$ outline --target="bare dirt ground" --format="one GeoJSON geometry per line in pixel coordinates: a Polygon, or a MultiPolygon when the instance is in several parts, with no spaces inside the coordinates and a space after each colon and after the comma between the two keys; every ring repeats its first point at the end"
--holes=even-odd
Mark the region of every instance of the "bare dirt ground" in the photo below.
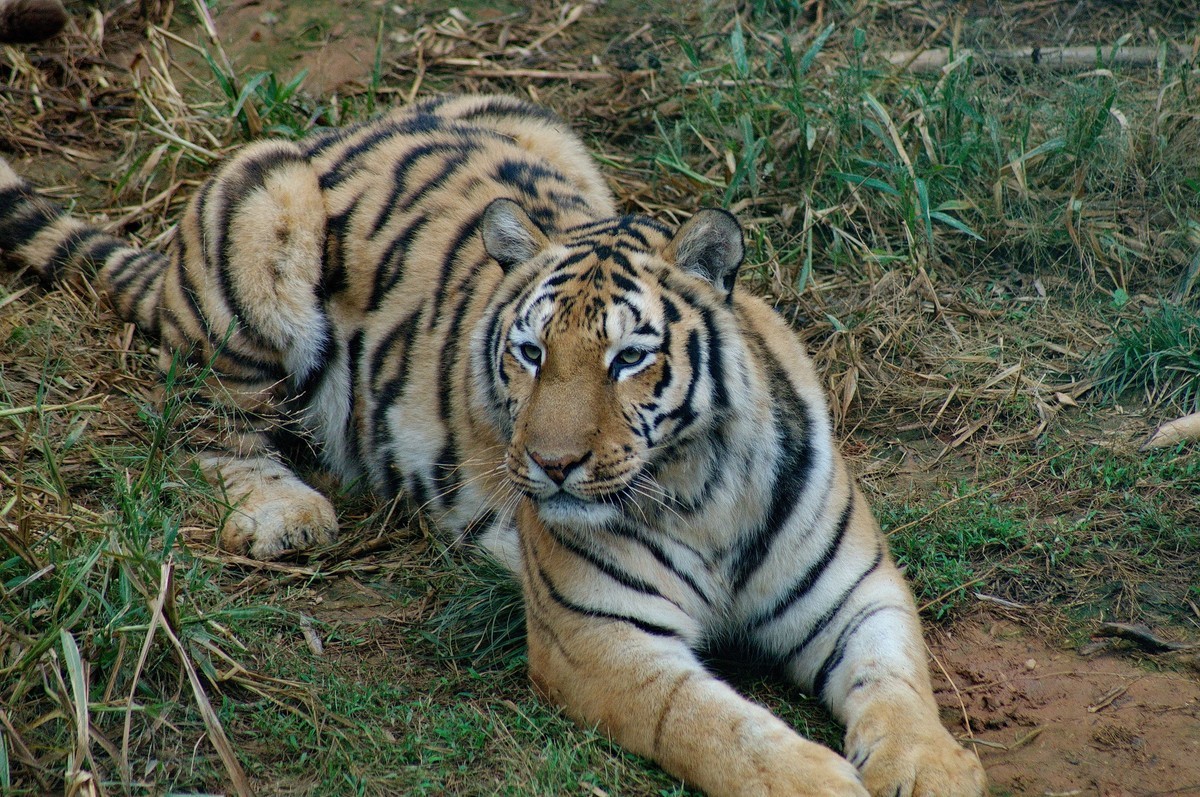
{"type": "Polygon", "coordinates": [[[957,624],[930,641],[939,685],[938,697],[947,722],[969,720],[978,750],[995,791],[1017,795],[1096,795],[1106,797],[1200,794],[1200,683],[1193,668],[1162,669],[1157,662],[1133,659],[1128,651],[1099,653],[1089,657],[1048,645],[1011,620],[981,617],[957,624]]]}

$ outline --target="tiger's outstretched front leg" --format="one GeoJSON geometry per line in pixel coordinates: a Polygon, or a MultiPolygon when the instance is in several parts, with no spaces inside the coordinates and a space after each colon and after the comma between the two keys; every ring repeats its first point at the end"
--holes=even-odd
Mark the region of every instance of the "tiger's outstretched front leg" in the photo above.
{"type": "MultiPolygon", "coordinates": [[[[304,413],[288,411],[306,405],[314,374],[319,373],[330,348],[330,327],[316,294],[321,275],[326,219],[324,202],[313,168],[294,145],[286,142],[262,142],[246,148],[199,189],[181,221],[162,291],[159,314],[164,371],[182,354],[204,376],[197,400],[193,402],[197,460],[208,479],[222,491],[231,508],[222,527],[222,543],[228,548],[266,559],[327,541],[336,536],[337,520],[329,500],[302,481],[282,461],[274,446],[281,433],[304,425],[304,413]]],[[[119,294],[121,286],[113,279],[109,290],[119,294]]]]}
{"type": "Polygon", "coordinates": [[[791,669],[798,682],[822,698],[846,727],[845,757],[857,767],[872,797],[981,797],[985,792],[985,775],[976,755],[960,745],[941,724],[931,686],[917,612],[910,594],[898,571],[886,556],[877,560],[873,569],[867,570],[865,556],[860,564],[867,575],[826,628],[796,658],[791,669]]]}
{"type": "Polygon", "coordinates": [[[826,747],[804,739],[767,710],[748,701],[704,669],[689,647],[687,638],[696,628],[681,610],[673,613],[667,601],[655,608],[612,605],[610,613],[580,603],[589,586],[578,571],[578,560],[564,555],[527,505],[520,515],[530,674],[537,689],[582,725],[595,725],[620,745],[657,762],[661,767],[714,797],[863,797],[867,795],[853,766],[826,747]]]}

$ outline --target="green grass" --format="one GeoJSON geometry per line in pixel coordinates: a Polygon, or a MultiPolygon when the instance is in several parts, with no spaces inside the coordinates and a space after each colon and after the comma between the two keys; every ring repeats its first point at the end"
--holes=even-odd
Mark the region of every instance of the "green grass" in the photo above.
{"type": "Polygon", "coordinates": [[[882,503],[876,507],[881,526],[888,535],[890,548],[913,588],[918,603],[936,617],[942,618],[973,602],[971,586],[992,581],[996,567],[1020,567],[1019,563],[1011,561],[1013,554],[1024,549],[1032,543],[1037,523],[1030,518],[1027,507],[1009,505],[969,485],[961,484],[953,491],[935,491],[915,503],[882,503]]]}
{"type": "Polygon", "coordinates": [[[1133,622],[1145,611],[1168,622],[1186,623],[1191,613],[1185,599],[1195,592],[1194,575],[1200,562],[1200,518],[1193,501],[1200,487],[1200,452],[1183,448],[1150,453],[1107,449],[1059,437],[1049,440],[1040,451],[999,455],[975,481],[900,497],[886,496],[874,506],[898,563],[905,567],[919,605],[931,616],[943,619],[977,603],[975,592],[1068,614],[1057,619],[1068,624],[1101,617],[1133,622]],[[1154,596],[1149,602],[1138,597],[1151,583],[1154,596]]]}
{"type": "Polygon", "coordinates": [[[1112,335],[1109,347],[1097,357],[1093,371],[1105,392],[1115,398],[1127,393],[1135,393],[1134,400],[1144,398],[1149,404],[1169,406],[1186,413],[1200,411],[1200,315],[1193,309],[1168,301],[1164,301],[1144,311],[1141,317],[1120,323],[1112,335]]]}
{"type": "MultiPolygon", "coordinates": [[[[830,3],[830,18],[816,26],[792,0],[757,0],[747,6],[620,3],[599,34],[578,26],[530,53],[488,56],[511,66],[612,65],[621,47],[654,74],[594,85],[480,79],[471,88],[541,93],[595,140],[620,193],[687,211],[705,203],[733,208],[745,220],[752,253],[745,282],[775,299],[808,341],[829,384],[851,455],[863,470],[897,452],[924,474],[905,491],[872,476],[873,505],[931,623],[968,617],[982,594],[1032,607],[1074,640],[1098,617],[1185,625],[1200,563],[1200,456],[1193,446],[1145,455],[1109,408],[1113,397],[1196,410],[1199,399],[1193,263],[1200,198],[1192,133],[1195,78],[1179,64],[1138,72],[1051,73],[990,68],[977,57],[936,75],[897,74],[878,53],[913,37],[892,27],[888,3],[870,3],[849,23],[850,4],[830,3]],[[637,33],[648,10],[658,15],[646,36],[637,33]],[[1073,389],[1099,378],[1103,393],[1073,389]]],[[[497,568],[439,551],[389,507],[340,496],[345,543],[314,558],[266,570],[212,555],[207,546],[225,508],[178,454],[187,385],[172,385],[161,408],[144,395],[152,357],[136,343],[125,353],[112,319],[85,313],[94,300],[76,288],[68,300],[33,292],[0,310],[0,706],[16,731],[0,730],[0,791],[22,795],[61,790],[76,768],[98,777],[110,792],[230,791],[230,779],[184,669],[193,665],[247,776],[265,794],[573,794],[688,795],[677,782],[536,699],[525,679],[518,590],[497,568]],[[313,616],[327,653],[315,657],[303,643],[304,616],[313,616]],[[124,746],[134,767],[126,784],[118,766],[124,746]],[[91,744],[77,741],[84,718],[92,729],[91,744]]],[[[379,36],[364,92],[312,97],[303,74],[280,65],[246,68],[178,20],[174,31],[208,49],[185,84],[194,142],[218,150],[263,134],[295,138],[315,126],[362,119],[414,84],[415,57],[394,65],[387,37],[379,36]]],[[[142,95],[105,86],[90,96],[107,110],[91,122],[114,153],[111,218],[213,165],[177,142],[128,133],[156,123],[142,95]]],[[[775,681],[744,679],[737,685],[812,737],[837,747],[842,730],[815,704],[775,681]]],[[[426,86],[463,87],[461,68],[428,57],[426,86]]],[[[415,7],[401,24],[428,37],[445,9],[415,7]]],[[[511,19],[519,46],[557,24],[550,10],[532,34],[511,19]]],[[[130,222],[147,240],[163,234],[162,217],[130,222]]],[[[39,85],[6,104],[16,112],[55,87],[39,85]]],[[[303,31],[311,47],[332,29],[320,20],[303,31]]]]}

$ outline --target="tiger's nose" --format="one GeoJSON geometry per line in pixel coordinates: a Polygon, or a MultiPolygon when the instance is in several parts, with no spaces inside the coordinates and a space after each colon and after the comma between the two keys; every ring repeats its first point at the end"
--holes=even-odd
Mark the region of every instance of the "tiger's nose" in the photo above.
{"type": "Polygon", "coordinates": [[[529,456],[556,485],[561,486],[568,476],[576,469],[584,463],[588,455],[573,457],[548,458],[530,449],[529,456]]]}

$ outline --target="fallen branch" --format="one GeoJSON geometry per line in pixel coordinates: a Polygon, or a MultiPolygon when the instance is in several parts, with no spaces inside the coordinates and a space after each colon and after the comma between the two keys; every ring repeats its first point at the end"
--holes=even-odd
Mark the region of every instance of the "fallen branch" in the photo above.
{"type": "Polygon", "coordinates": [[[1132,624],[1112,622],[1101,623],[1095,636],[1110,637],[1118,637],[1132,641],[1148,652],[1155,653],[1192,650],[1200,648],[1200,643],[1180,643],[1164,639],[1156,635],[1145,626],[1132,624]]]}
{"type": "Polygon", "coordinates": [[[490,78],[514,78],[577,81],[602,81],[613,80],[616,76],[611,73],[600,71],[530,69],[514,68],[476,68],[464,70],[463,74],[473,77],[490,78]]]}
{"type": "MultiPolygon", "coordinates": [[[[1069,70],[1120,66],[1138,68],[1154,67],[1164,51],[1156,46],[1119,47],[1095,45],[1071,47],[1024,47],[1000,50],[976,51],[961,50],[952,57],[950,48],[933,48],[922,51],[895,51],[884,54],[884,58],[892,64],[910,72],[925,73],[940,71],[949,64],[964,60],[967,55],[972,56],[976,67],[983,64],[1039,67],[1054,70],[1069,70]]],[[[1189,49],[1167,46],[1166,55],[1187,62],[1193,58],[1189,49]]]]}

